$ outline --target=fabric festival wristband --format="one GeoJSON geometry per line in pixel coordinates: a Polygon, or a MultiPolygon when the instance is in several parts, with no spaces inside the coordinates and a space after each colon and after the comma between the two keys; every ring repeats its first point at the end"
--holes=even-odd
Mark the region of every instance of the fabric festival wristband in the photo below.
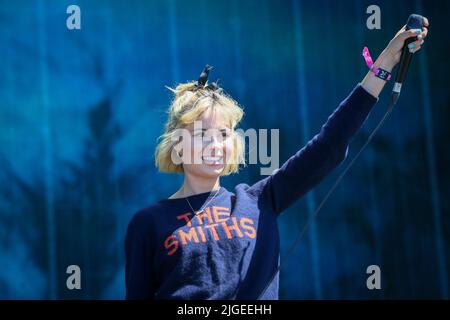
{"type": "Polygon", "coordinates": [[[386,70],[379,68],[374,67],[373,62],[368,49],[367,47],[364,47],[362,54],[365,60],[366,64],[373,73],[379,78],[383,80],[388,81],[391,79],[391,73],[386,70]]]}

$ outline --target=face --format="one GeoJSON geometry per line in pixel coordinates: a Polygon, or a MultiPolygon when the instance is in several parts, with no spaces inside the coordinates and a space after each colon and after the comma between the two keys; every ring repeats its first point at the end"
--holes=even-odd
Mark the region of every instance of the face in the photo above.
{"type": "Polygon", "coordinates": [[[183,148],[180,153],[183,158],[183,168],[185,174],[205,178],[217,178],[222,172],[231,154],[233,143],[232,144],[231,130],[217,114],[211,111],[211,109],[207,109],[197,121],[186,127],[188,136],[182,143],[183,148]],[[183,157],[189,153],[190,157],[183,157]]]}

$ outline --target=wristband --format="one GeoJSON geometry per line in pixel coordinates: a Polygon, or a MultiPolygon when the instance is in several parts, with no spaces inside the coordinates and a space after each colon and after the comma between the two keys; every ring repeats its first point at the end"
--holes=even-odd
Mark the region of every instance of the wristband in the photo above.
{"type": "Polygon", "coordinates": [[[384,69],[374,67],[373,62],[368,49],[367,47],[364,47],[362,54],[365,60],[366,64],[373,73],[379,78],[383,80],[388,81],[391,79],[391,73],[384,69]]]}

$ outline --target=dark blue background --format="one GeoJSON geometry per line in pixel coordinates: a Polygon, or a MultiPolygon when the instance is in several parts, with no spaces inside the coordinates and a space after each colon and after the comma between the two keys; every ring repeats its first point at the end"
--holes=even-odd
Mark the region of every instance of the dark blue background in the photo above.
{"type": "MultiPolygon", "coordinates": [[[[171,96],[164,86],[196,79],[206,62],[213,65],[212,80],[219,78],[222,86],[244,106],[246,115],[241,128],[280,128],[280,158],[282,163],[313,136],[338,104],[368,72],[360,51],[367,45],[375,59],[405,22],[410,13],[420,13],[428,17],[431,24],[429,37],[413,61],[399,102],[391,117],[327,203],[313,226],[281,269],[280,299],[337,299],[449,298],[450,245],[449,168],[449,90],[448,1],[305,1],[301,0],[197,1],[45,1],[0,1],[0,239],[0,298],[64,298],[87,299],[124,298],[124,234],[129,220],[136,210],[175,192],[182,180],[181,176],[158,173],[152,162],[157,137],[161,134],[171,96]],[[82,291],[69,291],[66,287],[66,267],[72,264],[80,265],[82,272],[82,291]],[[366,267],[372,264],[380,265],[382,275],[382,290],[369,291],[366,287],[366,267]],[[66,8],[71,4],[80,5],[82,30],[66,29],[66,8]],[[366,8],[373,3],[381,7],[381,30],[368,30],[366,8]]],[[[310,214],[324,196],[343,167],[342,165],[318,187],[282,215],[279,221],[283,256],[310,214]]],[[[392,83],[388,83],[364,128],[353,141],[349,153],[350,159],[361,146],[386,109],[392,83]]],[[[258,165],[249,165],[239,174],[224,178],[223,185],[230,189],[239,182],[252,183],[261,178],[258,165]]]]}

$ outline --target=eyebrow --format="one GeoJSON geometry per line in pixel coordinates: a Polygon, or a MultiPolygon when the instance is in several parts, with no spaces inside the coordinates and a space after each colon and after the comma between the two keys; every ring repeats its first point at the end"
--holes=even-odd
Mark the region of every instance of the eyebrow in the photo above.
{"type": "MultiPolygon", "coordinates": [[[[201,131],[199,130],[203,131],[206,131],[211,129],[215,129],[217,128],[211,128],[205,129],[207,128],[204,128],[200,129],[195,129],[194,132],[197,131],[201,131]]],[[[227,128],[224,128],[222,129],[218,129],[216,130],[222,131],[226,131],[231,129],[227,128]]]]}

